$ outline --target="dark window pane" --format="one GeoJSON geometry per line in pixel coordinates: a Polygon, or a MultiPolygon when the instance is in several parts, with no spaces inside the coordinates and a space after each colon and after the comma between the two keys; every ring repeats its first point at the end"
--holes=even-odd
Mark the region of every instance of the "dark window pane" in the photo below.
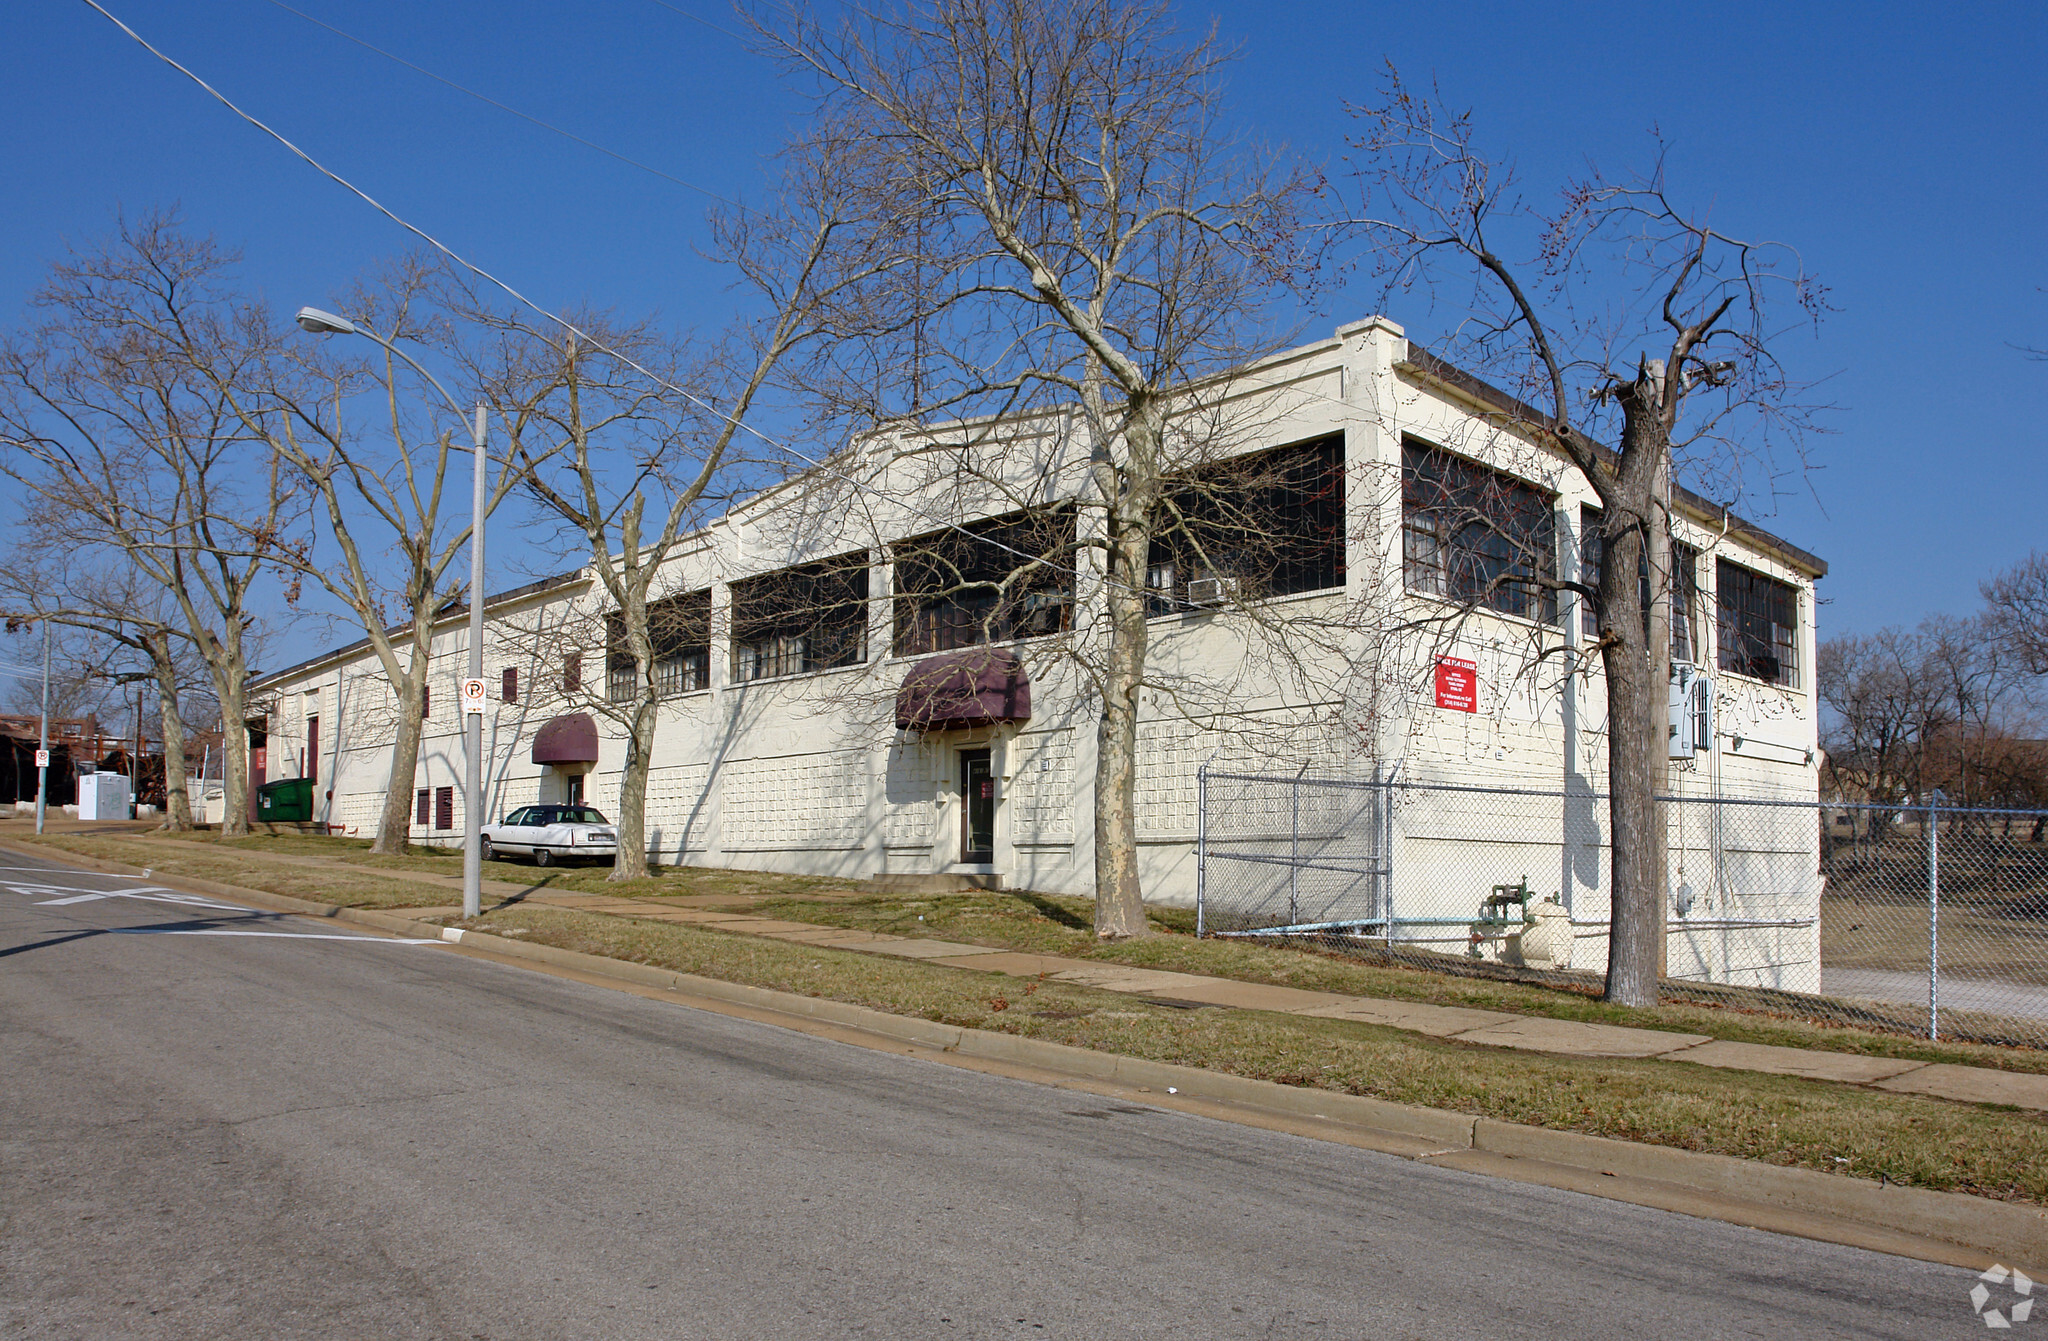
{"type": "MultiPolygon", "coordinates": [[[[647,608],[648,628],[654,660],[653,669],[657,696],[668,697],[708,688],[710,593],[707,589],[651,602],[647,608]]],[[[637,670],[621,615],[607,615],[607,697],[614,702],[632,701],[637,695],[637,670]]]]}
{"type": "Polygon", "coordinates": [[[1148,612],[1156,615],[1217,601],[1227,590],[1250,601],[1340,587],[1344,584],[1345,477],[1341,434],[1314,441],[1229,459],[1190,471],[1167,491],[1148,558],[1148,612]],[[1188,587],[1206,579],[1220,579],[1225,587],[1188,587]]]}
{"type": "Polygon", "coordinates": [[[994,642],[1061,632],[1070,627],[1074,587],[1075,513],[1071,506],[1012,514],[899,542],[892,547],[895,579],[895,650],[898,655],[919,655],[994,642]]]}
{"type": "Polygon", "coordinates": [[[516,668],[505,668],[501,674],[501,700],[508,704],[516,704],[518,700],[518,673],[516,668]]]}
{"type": "Polygon", "coordinates": [[[732,586],[733,679],[740,682],[859,664],[865,660],[869,581],[867,555],[861,552],[735,582],[732,586]]]}
{"type": "MultiPolygon", "coordinates": [[[[1673,597],[1671,619],[1671,657],[1677,661],[1694,662],[1698,643],[1698,623],[1701,605],[1698,595],[1698,551],[1689,545],[1673,543],[1673,597]]],[[[1581,508],[1581,581],[1597,590],[1603,563],[1604,544],[1599,528],[1605,512],[1598,507],[1586,506],[1581,508]]],[[[1596,601],[1582,597],[1580,604],[1581,633],[1588,639],[1598,637],[1599,615],[1596,601]]],[[[1644,613],[1644,627],[1647,632],[1651,593],[1646,554],[1638,553],[1639,600],[1644,613]]]]}
{"type": "Polygon", "coordinates": [[[1722,559],[1717,566],[1717,621],[1718,663],[1720,668],[1776,684],[1798,686],[1798,590],[1793,586],[1722,559]]]}
{"type": "Polygon", "coordinates": [[[1556,591],[1549,585],[1556,577],[1555,522],[1551,495],[1532,484],[1411,439],[1403,445],[1403,564],[1407,589],[1439,598],[1549,623],[1557,622],[1556,591]]]}
{"type": "Polygon", "coordinates": [[[415,806],[415,823],[423,828],[429,823],[430,813],[430,791],[426,789],[420,789],[416,791],[415,806]]]}
{"type": "Polygon", "coordinates": [[[436,789],[434,799],[434,829],[444,831],[453,829],[453,786],[436,789]]]}

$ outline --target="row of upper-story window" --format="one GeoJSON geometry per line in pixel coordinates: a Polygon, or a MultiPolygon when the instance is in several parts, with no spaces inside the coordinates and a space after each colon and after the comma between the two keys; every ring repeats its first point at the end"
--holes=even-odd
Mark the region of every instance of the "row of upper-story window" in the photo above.
{"type": "MultiPolygon", "coordinates": [[[[1183,472],[1172,482],[1148,556],[1145,596],[1149,615],[1161,616],[1214,604],[1193,585],[1207,579],[1227,584],[1237,600],[1269,599],[1344,585],[1344,479],[1342,438],[1334,435],[1183,472]]],[[[1062,505],[1019,511],[890,543],[892,655],[916,656],[1067,631],[1071,627],[1081,546],[1074,506],[1062,505]]],[[[730,680],[738,683],[862,664],[868,658],[870,556],[858,552],[734,581],[730,585],[730,680]]],[[[710,688],[712,609],[709,588],[652,602],[648,609],[656,693],[664,697],[710,688]]],[[[638,673],[621,616],[607,616],[606,695],[615,702],[636,698],[638,673]]],[[[566,689],[580,688],[580,659],[564,676],[566,689]]]]}
{"type": "MultiPolygon", "coordinates": [[[[1403,446],[1403,561],[1405,586],[1411,591],[1543,623],[1557,624],[1560,532],[1556,496],[1529,482],[1411,438],[1403,446]]],[[[1717,665],[1723,670],[1790,687],[1799,686],[1799,588],[1723,557],[1717,558],[1713,602],[1717,665]]],[[[1671,656],[1692,662],[1703,649],[1700,624],[1706,613],[1699,582],[1699,551],[1681,543],[1673,546],[1671,656]]],[[[1603,560],[1599,508],[1583,507],[1579,524],[1582,583],[1596,587],[1603,560]]],[[[1589,600],[1580,602],[1584,633],[1597,636],[1598,614],[1589,600]]],[[[1651,590],[1646,563],[1638,561],[1640,590],[1646,613],[1651,590]]]]}
{"type": "MultiPolygon", "coordinates": [[[[1341,436],[1334,435],[1185,472],[1170,488],[1148,556],[1145,604],[1153,617],[1212,606],[1225,599],[1259,600],[1341,587],[1345,580],[1345,475],[1341,436]]],[[[1074,508],[1063,505],[994,517],[893,543],[892,653],[910,657],[1065,631],[1071,624],[1079,546],[1074,508]]],[[[1559,622],[1557,497],[1537,485],[1411,438],[1403,451],[1403,567],[1408,590],[1545,623],[1559,622]]],[[[730,585],[730,679],[739,683],[861,664],[868,657],[869,555],[861,551],[739,580],[730,585]]],[[[1723,669],[1795,688],[1799,682],[1798,589],[1791,584],[1723,558],[1717,561],[1714,601],[1717,661],[1723,669]]],[[[665,698],[710,688],[711,591],[707,588],[663,599],[648,607],[656,693],[665,698]]],[[[1703,648],[1697,550],[1674,546],[1672,655],[1688,662],[1703,648]]],[[[618,615],[607,620],[604,693],[614,701],[634,698],[636,668],[618,615]]],[[[1602,561],[1597,508],[1581,509],[1581,574],[1592,586],[1602,561]]],[[[583,655],[572,651],[562,659],[561,690],[583,690],[583,655]]],[[[519,670],[501,672],[500,698],[519,701],[519,670]]],[[[1596,636],[1598,615],[1582,601],[1583,628],[1596,636]]],[[[1647,608],[1647,565],[1638,564],[1647,608]]]]}

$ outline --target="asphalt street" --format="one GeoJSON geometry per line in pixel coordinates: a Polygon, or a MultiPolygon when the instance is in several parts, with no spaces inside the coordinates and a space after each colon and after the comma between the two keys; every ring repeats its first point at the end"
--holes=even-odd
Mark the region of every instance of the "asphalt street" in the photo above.
{"type": "Polygon", "coordinates": [[[300,918],[274,916],[0,853],[0,1316],[10,1337],[602,1338],[1025,1337],[1097,1338],[1918,1337],[1983,1334],[1968,1298],[1974,1273],[1513,1183],[890,1055],[300,918]]]}

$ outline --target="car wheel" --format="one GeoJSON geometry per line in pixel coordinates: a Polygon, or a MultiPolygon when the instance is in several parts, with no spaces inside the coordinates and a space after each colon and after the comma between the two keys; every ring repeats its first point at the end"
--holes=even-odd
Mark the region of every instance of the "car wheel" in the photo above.
{"type": "Polygon", "coordinates": [[[546,867],[552,865],[553,857],[549,850],[545,848],[535,848],[533,855],[535,866],[546,867]]]}
{"type": "Polygon", "coordinates": [[[481,860],[487,862],[495,860],[496,856],[495,850],[491,840],[486,836],[481,839],[481,860]]]}

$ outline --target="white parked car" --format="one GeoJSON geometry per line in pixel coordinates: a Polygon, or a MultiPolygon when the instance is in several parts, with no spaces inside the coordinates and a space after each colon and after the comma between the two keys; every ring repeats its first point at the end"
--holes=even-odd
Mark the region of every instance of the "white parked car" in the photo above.
{"type": "Polygon", "coordinates": [[[561,858],[612,858],[616,856],[617,832],[597,809],[584,805],[546,804],[523,807],[507,816],[501,823],[481,826],[483,860],[492,860],[501,855],[530,855],[538,866],[546,866],[561,858]]]}

